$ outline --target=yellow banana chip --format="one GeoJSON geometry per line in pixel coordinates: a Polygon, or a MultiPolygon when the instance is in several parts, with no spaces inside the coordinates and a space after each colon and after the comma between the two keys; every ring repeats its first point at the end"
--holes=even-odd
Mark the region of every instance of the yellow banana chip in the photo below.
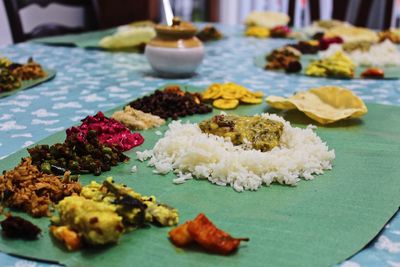
{"type": "Polygon", "coordinates": [[[239,103],[240,102],[236,99],[218,99],[213,101],[213,106],[219,109],[233,109],[237,107],[239,103]]]}
{"type": "Polygon", "coordinates": [[[347,89],[333,86],[327,86],[323,87],[310,89],[304,92],[299,92],[288,98],[273,96],[267,97],[266,101],[271,107],[279,109],[294,109],[296,108],[306,114],[307,116],[321,124],[329,124],[344,119],[353,118],[357,118],[367,113],[367,108],[364,102],[356,95],[351,91],[347,89]]]}
{"type": "Polygon", "coordinates": [[[253,97],[245,96],[239,99],[241,103],[242,102],[248,104],[258,104],[262,103],[262,98],[253,97]]]}
{"type": "Polygon", "coordinates": [[[247,90],[247,89],[241,86],[231,83],[226,83],[222,88],[222,98],[227,99],[238,99],[242,97],[246,94],[247,90]]]}
{"type": "Polygon", "coordinates": [[[204,100],[215,99],[216,99],[222,96],[222,88],[220,84],[211,84],[213,85],[209,86],[203,94],[202,96],[204,100]]]}
{"type": "Polygon", "coordinates": [[[261,98],[264,96],[264,93],[259,91],[257,92],[252,92],[248,91],[248,93],[254,96],[254,97],[261,98]]]}
{"type": "Polygon", "coordinates": [[[250,104],[258,104],[262,103],[262,98],[264,94],[261,92],[253,92],[249,90],[245,87],[241,85],[231,82],[226,83],[222,84],[215,83],[211,85],[204,91],[202,95],[204,100],[214,100],[213,104],[215,108],[226,109],[231,109],[235,108],[239,105],[239,101],[243,103],[250,104]]]}

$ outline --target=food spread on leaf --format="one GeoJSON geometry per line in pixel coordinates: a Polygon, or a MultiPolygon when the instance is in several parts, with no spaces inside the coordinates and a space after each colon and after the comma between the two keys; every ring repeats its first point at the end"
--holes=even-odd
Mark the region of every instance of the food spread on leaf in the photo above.
{"type": "Polygon", "coordinates": [[[31,58],[28,59],[27,63],[23,64],[16,63],[12,62],[8,59],[0,56],[0,92],[12,91],[21,87],[23,81],[40,79],[46,77],[47,73],[42,69],[41,65],[36,62],[31,58]]]}
{"type": "Polygon", "coordinates": [[[277,96],[271,96],[267,97],[266,102],[273,108],[290,110],[293,109],[297,109],[312,119],[322,124],[330,124],[344,119],[359,118],[368,112],[367,107],[361,99],[350,90],[343,88],[332,86],[327,86],[323,87],[310,89],[307,91],[298,92],[289,98],[285,98],[277,96]]]}
{"type": "Polygon", "coordinates": [[[230,82],[226,83],[215,83],[210,85],[202,94],[202,99],[205,101],[211,101],[214,107],[220,109],[235,109],[240,103],[247,104],[258,104],[262,103],[263,92],[253,92],[245,87],[235,83],[230,82]]]}
{"type": "Polygon", "coordinates": [[[229,116],[215,117],[199,124],[176,121],[170,123],[169,128],[162,138],[157,141],[152,150],[147,150],[137,153],[138,160],[142,161],[149,160],[148,165],[155,168],[155,172],[162,175],[173,171],[178,176],[172,181],[178,185],[192,179],[205,179],[216,185],[233,187],[235,191],[256,190],[263,185],[270,185],[274,182],[289,185],[295,185],[300,181],[313,179],[315,174],[322,174],[325,170],[332,169],[332,162],[335,157],[334,151],[328,149],[327,145],[313,131],[314,127],[310,126],[304,129],[293,127],[281,117],[271,114],[263,114],[252,117],[245,116],[237,117],[229,116]]]}
{"type": "Polygon", "coordinates": [[[53,224],[50,228],[50,231],[54,237],[62,242],[68,250],[77,250],[85,245],[96,246],[119,242],[119,238],[125,233],[143,227],[148,223],[152,223],[161,226],[172,226],[178,223],[179,218],[177,210],[166,205],[158,203],[154,196],[143,196],[132,189],[122,184],[116,184],[110,176],[101,184],[93,181],[88,185],[83,187],[80,196],[72,196],[64,198],[56,207],[59,216],[53,218],[53,224]]]}
{"type": "Polygon", "coordinates": [[[224,255],[230,254],[238,249],[241,241],[249,241],[249,238],[235,238],[226,232],[218,228],[201,212],[194,220],[187,221],[183,224],[178,226],[170,231],[168,234],[170,241],[175,245],[179,247],[186,247],[194,243],[209,252],[224,255]]]}
{"type": "Polygon", "coordinates": [[[395,44],[394,44],[388,40],[384,41],[384,42],[376,44],[364,41],[360,42],[349,43],[341,45],[333,45],[329,47],[329,49],[319,54],[320,57],[323,58],[329,57],[339,52],[343,53],[350,58],[355,65],[365,67],[381,67],[400,66],[400,52],[395,44]]]}

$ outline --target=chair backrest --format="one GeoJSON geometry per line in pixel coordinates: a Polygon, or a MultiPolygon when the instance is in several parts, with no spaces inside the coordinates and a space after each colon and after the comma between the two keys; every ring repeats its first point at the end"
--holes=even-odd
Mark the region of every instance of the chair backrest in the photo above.
{"type": "Polygon", "coordinates": [[[22,42],[33,38],[63,34],[81,32],[85,30],[90,30],[95,28],[97,23],[94,17],[90,0],[16,0],[4,0],[4,4],[9,21],[9,23],[14,42],[22,42]],[[50,22],[41,23],[28,32],[27,33],[23,26],[23,19],[20,11],[31,6],[36,5],[42,9],[47,9],[52,4],[56,4],[69,7],[78,7],[83,9],[84,17],[84,25],[80,26],[70,26],[59,23],[50,22]]]}
{"type": "MultiPolygon", "coordinates": [[[[300,6],[296,4],[301,0],[204,0],[199,2],[204,4],[205,8],[204,9],[205,13],[203,17],[206,21],[219,22],[226,24],[241,24],[245,18],[251,11],[258,10],[267,10],[283,12],[288,14],[291,18],[294,18],[296,12],[296,8],[300,6]]],[[[173,2],[185,1],[189,1],[187,0],[176,0],[173,2]]],[[[292,19],[290,23],[293,24],[295,20],[292,19]]]]}
{"type": "Polygon", "coordinates": [[[393,12],[395,0],[308,0],[309,2],[312,21],[322,19],[321,12],[322,8],[331,7],[331,13],[329,17],[324,17],[323,19],[335,19],[349,22],[357,26],[364,27],[369,27],[383,29],[389,28],[393,22],[393,12]],[[329,1],[330,5],[326,5],[329,1]]]}
{"type": "Polygon", "coordinates": [[[130,23],[130,22],[142,20],[150,20],[157,21],[159,17],[159,0],[91,0],[95,13],[97,22],[100,29],[108,28],[130,23]]]}

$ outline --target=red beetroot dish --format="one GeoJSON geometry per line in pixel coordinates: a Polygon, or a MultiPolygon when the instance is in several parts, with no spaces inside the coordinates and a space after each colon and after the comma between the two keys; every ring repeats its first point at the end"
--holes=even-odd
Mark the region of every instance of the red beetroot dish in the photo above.
{"type": "Polygon", "coordinates": [[[94,130],[97,132],[97,137],[100,143],[108,145],[113,146],[122,151],[126,151],[140,145],[144,142],[144,138],[138,133],[133,133],[125,126],[119,122],[114,119],[105,117],[103,113],[99,111],[95,116],[88,116],[82,120],[82,124],[76,127],[72,127],[66,130],[67,138],[72,134],[76,133],[79,141],[86,142],[87,135],[89,131],[94,130]]]}

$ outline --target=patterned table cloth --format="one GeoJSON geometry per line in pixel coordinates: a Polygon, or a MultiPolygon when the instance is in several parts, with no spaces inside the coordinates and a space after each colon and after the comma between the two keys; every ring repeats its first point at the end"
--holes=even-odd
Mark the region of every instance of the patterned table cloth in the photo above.
{"type": "MultiPolygon", "coordinates": [[[[95,114],[99,110],[108,110],[152,91],[157,87],[170,83],[188,84],[203,87],[213,82],[236,82],[254,90],[261,91],[268,95],[276,95],[291,96],[293,92],[319,86],[328,85],[343,86],[352,90],[365,101],[391,105],[400,105],[400,80],[340,80],[311,78],[302,76],[268,72],[254,66],[254,57],[265,54],[266,52],[287,42],[287,40],[246,38],[242,36],[243,28],[220,26],[227,38],[220,41],[206,44],[206,58],[195,76],[189,79],[169,80],[159,78],[155,76],[143,55],[126,53],[114,53],[65,47],[53,47],[27,43],[0,48],[0,54],[18,62],[24,62],[30,55],[46,67],[56,69],[58,74],[54,80],[0,100],[0,159],[18,150],[36,142],[55,132],[68,128],[86,116],[95,114]]],[[[360,252],[340,265],[348,267],[369,266],[400,266],[400,216],[398,212],[393,219],[387,224],[381,234],[360,252]]],[[[30,261],[0,253],[0,266],[52,266],[48,264],[30,261]]]]}

